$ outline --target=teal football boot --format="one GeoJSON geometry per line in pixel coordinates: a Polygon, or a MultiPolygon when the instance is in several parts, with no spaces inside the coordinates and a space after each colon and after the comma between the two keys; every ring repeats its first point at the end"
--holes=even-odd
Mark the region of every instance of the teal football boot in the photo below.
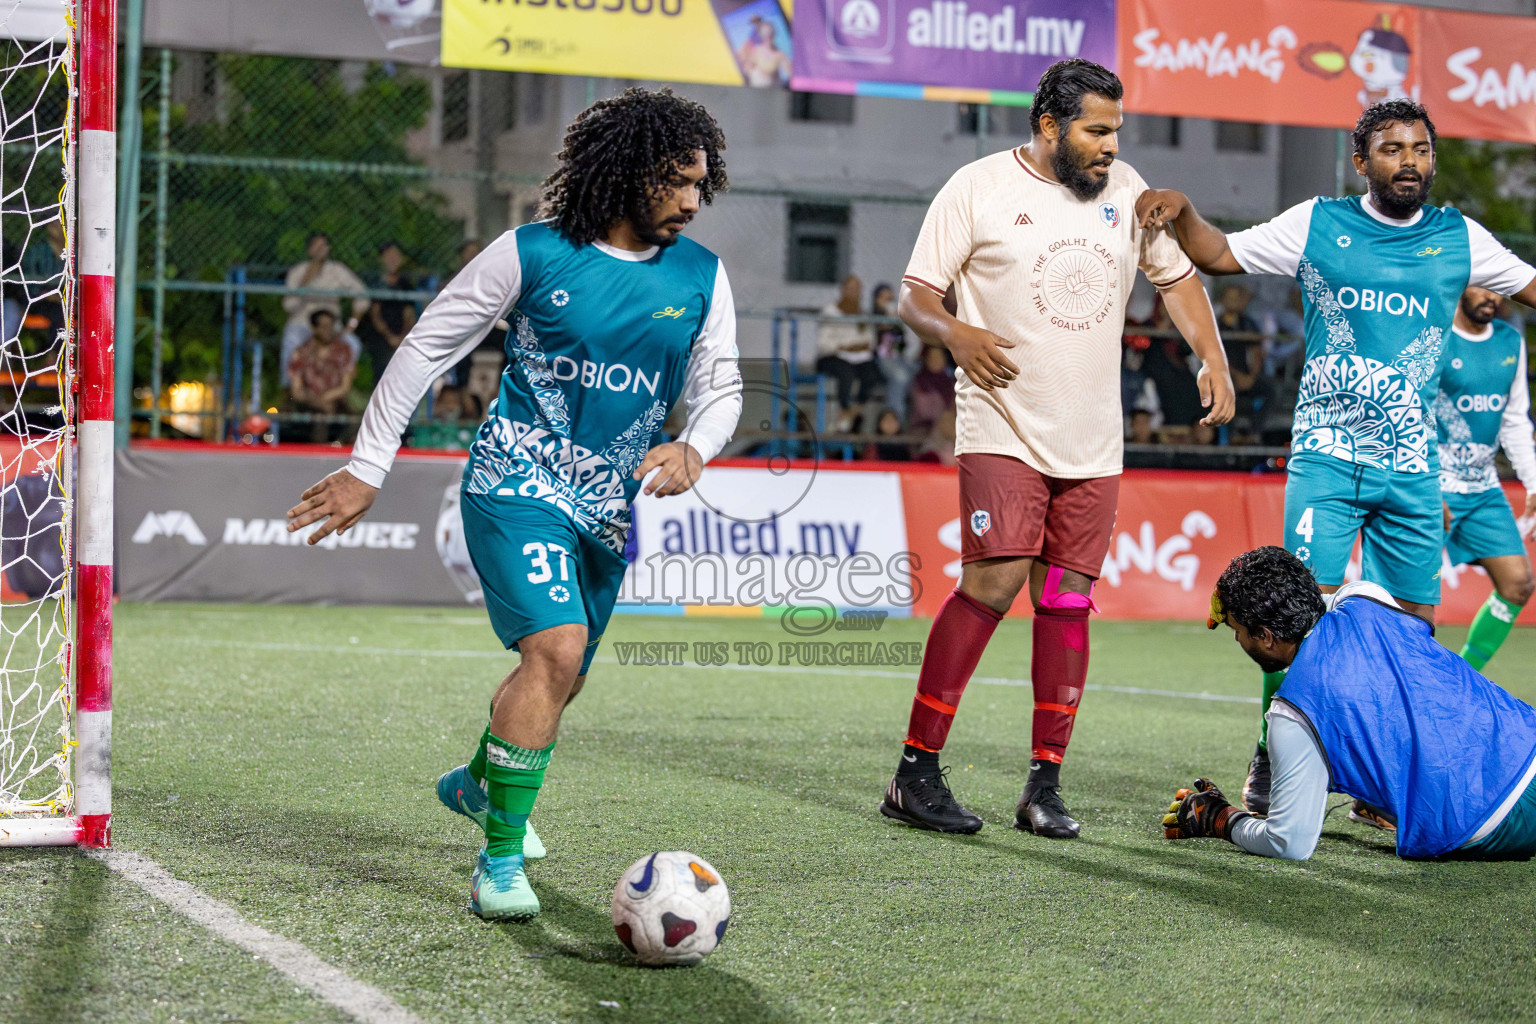
{"type": "MultiPolygon", "coordinates": [[[[445,807],[474,821],[484,831],[489,805],[488,799],[482,786],[474,780],[465,764],[443,774],[437,781],[437,795],[445,807]]],[[[522,855],[528,860],[540,860],[546,857],[546,848],[529,820],[522,855]]]]}
{"type": "Polygon", "coordinates": [[[523,854],[491,858],[482,847],[471,880],[471,910],[484,920],[525,920],[540,914],[540,904],[527,879],[523,854]]]}

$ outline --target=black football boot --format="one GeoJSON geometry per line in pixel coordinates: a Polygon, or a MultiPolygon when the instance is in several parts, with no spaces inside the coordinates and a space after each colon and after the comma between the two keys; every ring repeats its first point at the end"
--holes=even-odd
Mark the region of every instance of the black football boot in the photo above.
{"type": "Polygon", "coordinates": [[[944,833],[971,834],[981,830],[983,820],[962,806],[954,797],[947,782],[949,767],[924,774],[896,774],[890,783],[879,809],[882,814],[915,827],[944,833]]]}
{"type": "Polygon", "coordinates": [[[1014,828],[1045,837],[1068,839],[1078,837],[1081,825],[1069,815],[1060,796],[1059,763],[1035,760],[1031,762],[1029,778],[1017,807],[1014,828]]]}

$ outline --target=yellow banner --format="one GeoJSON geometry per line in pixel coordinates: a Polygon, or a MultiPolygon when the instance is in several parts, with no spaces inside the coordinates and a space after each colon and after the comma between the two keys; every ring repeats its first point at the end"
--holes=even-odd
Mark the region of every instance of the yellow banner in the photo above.
{"type": "Polygon", "coordinates": [[[636,79],[787,88],[791,74],[790,26],[779,0],[443,0],[441,62],[445,66],[636,79]]]}

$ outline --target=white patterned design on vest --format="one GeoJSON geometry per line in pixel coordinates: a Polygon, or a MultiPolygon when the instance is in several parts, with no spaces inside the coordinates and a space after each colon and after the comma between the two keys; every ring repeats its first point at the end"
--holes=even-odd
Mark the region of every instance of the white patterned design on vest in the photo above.
{"type": "Polygon", "coordinates": [[[568,438],[570,431],[570,419],[563,392],[560,390],[536,335],[527,316],[519,313],[515,326],[513,352],[531,388],[541,415],[549,429],[568,438]]]}
{"type": "Polygon", "coordinates": [[[1295,415],[1293,452],[1321,452],[1350,462],[1401,472],[1428,472],[1434,431],[1417,391],[1397,367],[1350,353],[1329,354],[1309,360],[1304,368],[1295,415]]]}
{"type": "Polygon", "coordinates": [[[1303,257],[1299,263],[1298,276],[1309,300],[1325,322],[1328,335],[1327,351],[1331,353],[1354,352],[1356,344],[1352,329],[1342,307],[1320,272],[1310,261],[1303,257]]]}
{"type": "Polygon", "coordinates": [[[602,455],[621,475],[628,476],[639,466],[650,446],[656,431],[666,418],[667,406],[658,400],[638,419],[604,449],[602,455]]]}
{"type": "Polygon", "coordinates": [[[1447,436],[1439,445],[1440,468],[1439,485],[1443,492],[1462,494],[1481,493],[1499,486],[1499,479],[1495,462],[1496,446],[1474,443],[1472,430],[1456,407],[1450,396],[1443,391],[1438,394],[1435,406],[1436,415],[1447,436]]]}

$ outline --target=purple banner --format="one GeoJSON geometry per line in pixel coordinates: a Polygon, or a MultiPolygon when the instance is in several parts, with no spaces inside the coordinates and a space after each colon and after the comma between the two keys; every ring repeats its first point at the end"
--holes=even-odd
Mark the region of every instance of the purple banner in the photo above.
{"type": "MultiPolygon", "coordinates": [[[[1084,57],[1114,68],[1116,61],[1115,0],[798,0],[793,23],[794,89],[955,100],[954,89],[982,93],[1031,93],[1043,71],[1053,62],[1070,57],[1084,57]]],[[[993,95],[995,101],[1023,98],[993,95]]]]}

